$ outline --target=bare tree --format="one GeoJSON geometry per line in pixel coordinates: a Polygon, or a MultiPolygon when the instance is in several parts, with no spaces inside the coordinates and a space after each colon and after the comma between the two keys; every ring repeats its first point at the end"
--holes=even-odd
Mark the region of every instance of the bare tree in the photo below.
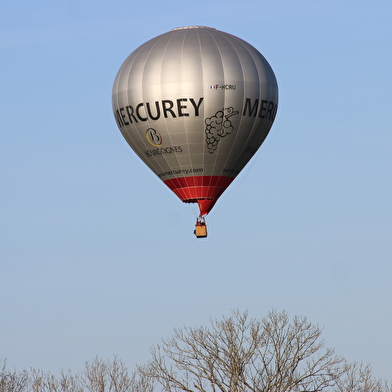
{"type": "Polygon", "coordinates": [[[107,364],[102,360],[97,357],[91,362],[86,361],[84,370],[83,375],[83,383],[84,387],[86,387],[89,392],[109,392],[108,386],[109,382],[108,377],[107,364]]]}
{"type": "Polygon", "coordinates": [[[85,364],[85,369],[83,373],[83,384],[89,392],[152,392],[152,386],[150,381],[142,375],[135,371],[130,377],[127,368],[122,360],[115,356],[113,360],[105,362],[99,358],[95,358],[91,363],[87,362],[85,364]]]}
{"type": "Polygon", "coordinates": [[[69,369],[66,373],[63,369],[60,374],[59,385],[60,391],[63,392],[83,392],[82,380],[79,374],[74,375],[72,373],[69,369]]]}
{"type": "Polygon", "coordinates": [[[40,370],[31,369],[31,387],[33,392],[59,392],[59,383],[55,376],[49,373],[46,373],[40,370]]]}
{"type": "Polygon", "coordinates": [[[97,357],[91,362],[86,361],[84,371],[79,374],[72,374],[70,370],[67,371],[61,370],[59,378],[49,372],[45,372],[41,370],[31,369],[29,374],[26,370],[20,373],[11,372],[6,369],[6,360],[2,365],[0,359],[0,392],[153,392],[151,380],[143,376],[136,369],[130,376],[124,362],[116,356],[112,360],[104,361],[97,357]]]}
{"type": "Polygon", "coordinates": [[[31,388],[33,392],[83,392],[83,388],[80,376],[72,374],[70,370],[66,372],[62,370],[58,379],[51,373],[46,373],[41,370],[31,369],[31,388]]]}
{"type": "Polygon", "coordinates": [[[230,317],[219,320],[212,320],[210,328],[204,327],[176,329],[173,337],[164,341],[161,345],[154,346],[151,351],[152,359],[147,365],[137,368],[142,375],[159,383],[165,392],[275,392],[300,391],[319,392],[335,385],[338,379],[348,371],[349,367],[342,358],[335,355],[334,350],[326,348],[320,339],[321,329],[312,325],[304,318],[295,317],[291,324],[286,312],[270,312],[268,316],[261,320],[249,319],[247,312],[234,311],[230,317]]]}
{"type": "Polygon", "coordinates": [[[28,371],[24,370],[18,373],[15,371],[11,371],[7,369],[7,360],[1,361],[0,359],[0,392],[24,392],[28,387],[29,382],[28,371]]]}

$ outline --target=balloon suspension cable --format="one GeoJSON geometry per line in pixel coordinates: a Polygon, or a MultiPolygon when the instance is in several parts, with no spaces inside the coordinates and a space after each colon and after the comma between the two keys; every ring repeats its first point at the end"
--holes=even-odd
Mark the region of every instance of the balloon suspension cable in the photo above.
{"type": "Polygon", "coordinates": [[[207,228],[205,220],[205,217],[201,215],[199,215],[196,219],[196,223],[194,233],[195,234],[197,238],[203,238],[207,237],[207,228]]]}

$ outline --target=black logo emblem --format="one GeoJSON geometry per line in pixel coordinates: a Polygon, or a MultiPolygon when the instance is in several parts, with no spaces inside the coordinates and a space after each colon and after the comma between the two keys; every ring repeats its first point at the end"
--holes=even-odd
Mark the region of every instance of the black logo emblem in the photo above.
{"type": "Polygon", "coordinates": [[[145,136],[146,136],[147,139],[152,145],[157,147],[161,145],[162,143],[162,137],[155,129],[151,128],[149,128],[146,132],[145,136]]]}

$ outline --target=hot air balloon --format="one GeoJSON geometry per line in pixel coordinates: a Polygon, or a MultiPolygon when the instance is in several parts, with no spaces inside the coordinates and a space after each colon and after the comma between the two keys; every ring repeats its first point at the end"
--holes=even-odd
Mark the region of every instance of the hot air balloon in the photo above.
{"type": "Polygon", "coordinates": [[[276,78],[271,67],[264,57],[251,45],[238,37],[209,27],[192,26],[173,29],[148,41],[132,52],[122,65],[114,81],[112,103],[115,120],[126,141],[144,163],[185,203],[197,203],[200,211],[196,224],[196,237],[206,237],[207,233],[204,217],[209,213],[218,199],[253,156],[268,134],[276,115],[278,104],[278,90],[276,78]]]}

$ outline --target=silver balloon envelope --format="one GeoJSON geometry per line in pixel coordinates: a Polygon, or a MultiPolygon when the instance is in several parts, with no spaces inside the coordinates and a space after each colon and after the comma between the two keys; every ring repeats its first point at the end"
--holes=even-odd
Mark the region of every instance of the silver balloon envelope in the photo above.
{"type": "Polygon", "coordinates": [[[121,67],[114,82],[112,99],[113,111],[118,126],[127,142],[144,163],[184,202],[198,203],[201,216],[206,215],[212,208],[219,197],[248,162],[266,138],[275,118],[278,105],[278,90],[276,78],[268,62],[252,45],[233,35],[208,27],[182,27],[170,31],[146,42],[129,55],[121,67]]]}

